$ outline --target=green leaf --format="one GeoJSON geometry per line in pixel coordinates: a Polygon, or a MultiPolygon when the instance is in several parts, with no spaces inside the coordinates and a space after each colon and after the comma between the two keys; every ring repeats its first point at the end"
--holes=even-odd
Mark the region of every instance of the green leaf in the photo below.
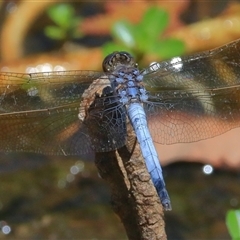
{"type": "Polygon", "coordinates": [[[145,33],[141,26],[140,25],[136,25],[134,29],[135,44],[134,48],[137,49],[142,52],[147,52],[147,51],[149,44],[151,44],[148,37],[145,33]]]}
{"type": "Polygon", "coordinates": [[[70,24],[71,24],[70,38],[80,38],[84,36],[84,35],[81,31],[79,26],[81,21],[82,21],[82,18],[80,17],[74,17],[71,22],[70,24]]]}
{"type": "Polygon", "coordinates": [[[168,59],[169,58],[181,55],[184,53],[185,49],[185,44],[181,40],[175,39],[168,39],[157,42],[155,42],[151,47],[150,52],[157,54],[160,58],[168,59]]]}
{"type": "Polygon", "coordinates": [[[74,18],[74,14],[75,12],[73,6],[72,6],[69,4],[58,4],[53,6],[48,9],[48,14],[49,16],[57,25],[62,27],[63,28],[68,28],[70,24],[72,18],[74,18]]]}
{"type": "Polygon", "coordinates": [[[45,35],[49,37],[50,38],[57,40],[62,40],[66,38],[66,31],[63,29],[59,27],[55,26],[48,26],[46,27],[45,27],[44,31],[45,35]]]}
{"type": "Polygon", "coordinates": [[[166,28],[168,26],[169,22],[169,17],[168,13],[164,10],[154,7],[152,7],[148,9],[144,15],[142,20],[139,24],[139,28],[142,29],[142,34],[143,34],[145,38],[149,39],[152,41],[156,41],[166,28]]]}
{"type": "Polygon", "coordinates": [[[112,29],[112,33],[115,38],[122,43],[127,47],[130,48],[135,48],[133,47],[137,44],[136,43],[134,35],[134,26],[129,23],[130,22],[124,21],[119,21],[114,24],[112,29]]]}
{"type": "Polygon", "coordinates": [[[131,52],[131,50],[127,48],[127,47],[123,45],[110,42],[109,42],[105,44],[104,44],[102,48],[102,49],[104,56],[105,56],[113,52],[118,51],[124,51],[131,52]]]}
{"type": "Polygon", "coordinates": [[[161,58],[169,58],[173,57],[177,55],[182,55],[185,50],[185,44],[181,41],[172,39],[160,40],[161,35],[166,28],[169,23],[169,16],[167,12],[156,7],[152,7],[147,10],[142,19],[138,24],[134,25],[126,21],[122,21],[118,22],[113,25],[112,34],[114,36],[114,40],[121,43],[125,48],[129,49],[138,57],[140,61],[146,55],[150,53],[156,54],[161,58]]]}
{"type": "Polygon", "coordinates": [[[226,224],[228,228],[228,230],[232,238],[233,239],[238,240],[236,239],[240,239],[240,210],[231,210],[227,212],[226,220],[226,224]]]}

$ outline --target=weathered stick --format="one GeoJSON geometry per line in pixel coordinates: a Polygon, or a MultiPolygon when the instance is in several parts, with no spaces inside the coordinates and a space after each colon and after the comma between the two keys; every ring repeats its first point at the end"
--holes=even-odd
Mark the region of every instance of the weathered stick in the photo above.
{"type": "Polygon", "coordinates": [[[96,153],[96,158],[95,163],[102,178],[106,180],[110,186],[113,210],[120,218],[126,230],[128,238],[133,240],[140,239],[153,240],[157,239],[166,240],[165,226],[163,209],[156,191],[151,181],[150,175],[148,173],[138,145],[137,143],[133,153],[131,153],[126,146],[116,151],[101,153],[96,153]]]}

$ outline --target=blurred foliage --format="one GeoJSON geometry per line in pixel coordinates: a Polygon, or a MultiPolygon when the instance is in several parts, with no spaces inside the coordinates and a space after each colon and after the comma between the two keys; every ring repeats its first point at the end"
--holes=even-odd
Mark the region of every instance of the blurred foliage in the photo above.
{"type": "Polygon", "coordinates": [[[226,224],[228,228],[229,233],[233,240],[240,240],[240,210],[229,210],[227,213],[226,220],[226,224]]]}
{"type": "Polygon", "coordinates": [[[50,38],[57,40],[62,40],[66,41],[70,39],[78,38],[82,37],[82,35],[79,30],[78,26],[81,20],[81,18],[75,16],[75,11],[74,7],[70,4],[57,4],[52,6],[48,9],[47,13],[49,17],[55,24],[55,25],[48,26],[44,29],[45,35],[49,37],[50,38]]]}
{"type": "Polygon", "coordinates": [[[133,54],[137,59],[137,61],[141,61],[143,56],[149,54],[154,54],[161,59],[170,58],[174,56],[183,54],[185,49],[184,43],[181,41],[173,38],[159,39],[159,35],[163,34],[169,23],[169,16],[167,12],[155,7],[150,7],[145,13],[142,19],[139,23],[134,25],[127,21],[119,21],[114,24],[111,32],[114,39],[113,44],[112,42],[108,43],[103,46],[103,51],[105,55],[117,50],[124,50],[129,52],[133,54]]]}
{"type": "MultiPolygon", "coordinates": [[[[107,55],[112,52],[122,50],[128,51],[135,56],[137,61],[141,61],[143,57],[149,54],[153,54],[158,58],[165,59],[184,54],[185,48],[184,43],[179,40],[171,38],[159,38],[160,35],[164,33],[169,24],[169,14],[164,10],[154,7],[149,7],[138,24],[133,24],[127,20],[121,20],[114,23],[111,32],[114,41],[106,43],[102,48],[104,55],[107,55]]],[[[78,28],[81,18],[75,16],[74,6],[67,4],[58,4],[49,8],[47,12],[49,17],[57,25],[53,26],[47,26],[45,29],[45,34],[52,39],[66,41],[71,39],[83,37],[78,28]]]]}

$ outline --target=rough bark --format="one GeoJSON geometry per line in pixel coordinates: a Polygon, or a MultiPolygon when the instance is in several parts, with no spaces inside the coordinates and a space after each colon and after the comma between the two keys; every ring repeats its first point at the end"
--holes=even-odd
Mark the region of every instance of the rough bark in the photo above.
{"type": "Polygon", "coordinates": [[[129,239],[137,240],[141,239],[152,240],[159,239],[163,240],[167,239],[165,231],[165,226],[163,209],[156,191],[151,181],[149,173],[148,173],[138,145],[137,143],[132,154],[126,146],[116,151],[101,153],[96,153],[96,158],[95,162],[101,176],[101,177],[107,181],[111,189],[112,203],[113,209],[120,218],[124,226],[129,239]]]}

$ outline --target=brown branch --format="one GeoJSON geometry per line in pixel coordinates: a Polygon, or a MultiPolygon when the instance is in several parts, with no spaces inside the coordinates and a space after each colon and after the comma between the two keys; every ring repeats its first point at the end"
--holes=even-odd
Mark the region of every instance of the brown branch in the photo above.
{"type": "Polygon", "coordinates": [[[101,153],[96,153],[96,158],[95,163],[102,178],[108,182],[110,186],[112,198],[112,205],[115,212],[120,218],[124,226],[129,239],[143,239],[150,240],[159,239],[163,240],[167,239],[165,231],[165,223],[163,217],[163,209],[156,191],[152,183],[149,173],[148,173],[138,145],[137,144],[132,155],[126,146],[116,151],[101,153]]]}
{"type": "Polygon", "coordinates": [[[136,138],[133,129],[127,119],[120,119],[120,113],[124,118],[124,109],[118,108],[119,106],[110,93],[109,100],[106,96],[106,91],[108,84],[103,77],[94,81],[88,89],[82,94],[83,99],[81,103],[79,115],[85,126],[96,150],[113,149],[118,146],[118,141],[123,142],[125,136],[119,136],[124,133],[126,123],[126,146],[115,151],[107,152],[95,152],[95,163],[102,178],[106,180],[110,185],[113,210],[120,218],[125,228],[129,239],[138,240],[142,239],[151,240],[159,239],[166,240],[165,225],[163,218],[163,209],[156,191],[152,183],[151,178],[146,168],[138,143],[136,143],[136,138]],[[118,120],[119,125],[115,124],[111,124],[111,120],[115,121],[118,120]],[[116,107],[117,111],[112,111],[116,107]],[[100,96],[105,92],[103,97],[100,96]]]}

